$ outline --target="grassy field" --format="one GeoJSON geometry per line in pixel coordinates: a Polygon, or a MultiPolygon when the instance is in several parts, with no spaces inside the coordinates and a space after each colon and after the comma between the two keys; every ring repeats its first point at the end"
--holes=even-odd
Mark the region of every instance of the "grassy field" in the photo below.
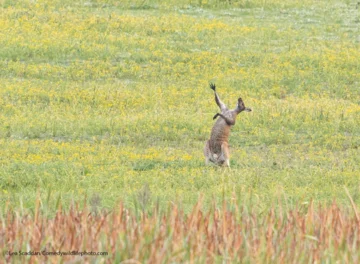
{"type": "Polygon", "coordinates": [[[343,187],[348,188],[355,203],[359,205],[360,149],[360,15],[356,1],[193,1],[140,1],[136,2],[102,1],[4,1],[0,2],[0,208],[3,216],[5,205],[21,210],[34,209],[37,196],[41,201],[40,208],[52,214],[60,203],[66,209],[72,201],[83,201],[85,196],[93,209],[111,208],[121,199],[128,208],[148,208],[157,203],[164,208],[171,202],[180,203],[188,213],[198,199],[200,193],[204,195],[204,208],[213,200],[230,199],[234,195],[260,212],[279,202],[290,208],[299,203],[315,202],[329,204],[334,198],[341,205],[350,203],[343,187]],[[239,95],[254,112],[240,114],[230,136],[232,170],[204,165],[202,150],[213,124],[212,117],[218,110],[208,83],[215,82],[222,100],[233,108],[239,95]]]}

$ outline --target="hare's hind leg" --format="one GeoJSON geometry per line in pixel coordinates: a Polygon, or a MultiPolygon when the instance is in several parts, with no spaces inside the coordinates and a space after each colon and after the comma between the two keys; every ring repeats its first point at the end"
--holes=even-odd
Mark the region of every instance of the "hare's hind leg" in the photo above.
{"type": "Polygon", "coordinates": [[[230,155],[229,146],[227,142],[223,142],[221,146],[222,156],[224,160],[223,166],[226,166],[230,168],[230,155]]]}

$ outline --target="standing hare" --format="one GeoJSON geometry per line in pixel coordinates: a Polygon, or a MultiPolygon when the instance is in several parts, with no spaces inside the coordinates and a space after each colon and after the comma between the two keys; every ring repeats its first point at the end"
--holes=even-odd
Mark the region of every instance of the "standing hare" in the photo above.
{"type": "Polygon", "coordinates": [[[214,91],[215,96],[215,100],[221,111],[221,113],[217,113],[213,118],[214,119],[220,117],[215,123],[212,129],[210,139],[206,141],[205,148],[204,147],[205,163],[208,165],[209,161],[221,166],[226,166],[230,167],[230,157],[228,140],[230,132],[230,128],[235,124],[236,117],[240,112],[245,111],[249,112],[252,111],[250,108],[245,107],[243,100],[239,98],[235,109],[229,110],[226,106],[220,99],[216,92],[215,84],[210,84],[210,88],[214,91]]]}

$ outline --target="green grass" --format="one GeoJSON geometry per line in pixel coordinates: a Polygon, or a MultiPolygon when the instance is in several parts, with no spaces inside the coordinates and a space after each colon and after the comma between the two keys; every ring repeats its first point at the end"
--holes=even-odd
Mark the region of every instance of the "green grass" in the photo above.
{"type": "Polygon", "coordinates": [[[107,1],[2,1],[0,25],[0,200],[3,206],[7,200],[13,207],[34,208],[37,192],[51,212],[59,202],[67,207],[72,200],[96,197],[98,206],[110,208],[120,199],[129,207],[137,207],[145,185],[149,190],[149,205],[159,201],[162,206],[179,201],[188,211],[203,193],[206,200],[229,198],[234,194],[261,211],[280,200],[289,206],[302,202],[330,203],[335,198],[340,204],[349,202],[343,187],[347,186],[356,204],[360,204],[359,189],[360,165],[360,65],[359,12],[354,1],[275,1],[170,1],[166,2],[148,1],[129,2],[107,1]],[[221,98],[232,108],[240,95],[253,112],[241,114],[230,136],[232,170],[205,166],[202,150],[213,124],[212,116],[218,111],[208,84],[215,81],[221,98]]]}

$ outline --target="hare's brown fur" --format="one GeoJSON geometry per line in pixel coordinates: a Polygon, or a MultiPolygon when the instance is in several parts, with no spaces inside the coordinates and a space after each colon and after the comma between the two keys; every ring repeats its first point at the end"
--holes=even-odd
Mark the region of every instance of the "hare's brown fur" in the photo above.
{"type": "Polygon", "coordinates": [[[238,114],[243,111],[251,111],[251,109],[246,107],[245,106],[241,98],[238,99],[238,103],[236,108],[230,111],[226,106],[220,99],[216,92],[214,83],[209,85],[214,91],[215,96],[215,100],[221,111],[221,113],[217,113],[214,117],[214,119],[219,116],[214,125],[211,132],[210,139],[206,141],[204,149],[205,161],[207,165],[210,162],[214,163],[221,166],[226,166],[230,167],[230,155],[228,139],[229,138],[231,126],[235,125],[235,121],[238,114]]]}

